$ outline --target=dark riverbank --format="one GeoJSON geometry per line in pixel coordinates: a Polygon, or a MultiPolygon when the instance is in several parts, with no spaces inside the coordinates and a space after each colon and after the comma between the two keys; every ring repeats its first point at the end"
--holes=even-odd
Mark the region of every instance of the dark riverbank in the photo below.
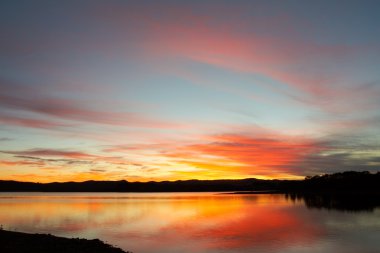
{"type": "Polygon", "coordinates": [[[302,201],[304,202],[307,208],[314,209],[321,209],[334,210],[354,212],[359,212],[364,211],[373,212],[375,209],[380,207],[380,192],[357,191],[355,192],[345,191],[347,192],[339,191],[332,192],[330,191],[300,192],[295,192],[265,191],[250,191],[248,192],[236,192],[220,193],[223,194],[253,195],[260,194],[284,194],[286,199],[293,201],[293,202],[302,201]]]}
{"type": "Polygon", "coordinates": [[[96,239],[90,240],[85,239],[73,238],[70,239],[46,234],[32,234],[0,230],[0,252],[5,253],[26,253],[30,252],[47,253],[129,253],[96,239]]]}

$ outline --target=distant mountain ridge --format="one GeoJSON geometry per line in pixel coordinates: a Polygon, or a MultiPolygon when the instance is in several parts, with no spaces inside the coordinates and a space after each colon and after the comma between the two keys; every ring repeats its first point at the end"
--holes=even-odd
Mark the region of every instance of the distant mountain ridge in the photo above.
{"type": "Polygon", "coordinates": [[[154,182],[129,182],[124,180],[118,181],[97,181],[50,183],[38,183],[28,182],[8,181],[0,180],[0,191],[3,192],[100,192],[199,192],[214,191],[218,192],[227,191],[264,191],[287,192],[334,192],[338,191],[347,192],[356,192],[361,191],[372,192],[380,192],[380,172],[375,173],[371,173],[367,171],[362,172],[350,171],[340,173],[320,175],[305,178],[304,180],[265,180],[253,178],[234,180],[186,180],[154,182]]]}

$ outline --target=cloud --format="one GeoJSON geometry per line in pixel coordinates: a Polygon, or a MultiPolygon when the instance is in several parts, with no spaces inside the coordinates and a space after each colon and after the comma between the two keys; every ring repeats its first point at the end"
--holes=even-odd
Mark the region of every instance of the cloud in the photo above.
{"type": "Polygon", "coordinates": [[[86,159],[97,158],[100,156],[94,155],[93,155],[78,151],[71,151],[52,149],[29,149],[31,150],[17,151],[0,151],[2,153],[16,155],[20,157],[21,156],[33,156],[54,157],[60,157],[80,159],[86,159]]]}
{"type": "Polygon", "coordinates": [[[2,88],[0,91],[0,105],[3,109],[7,109],[13,113],[9,114],[2,113],[1,121],[4,123],[36,128],[53,128],[67,126],[75,122],[85,122],[95,124],[118,126],[152,128],[180,128],[185,126],[181,124],[147,117],[137,113],[131,112],[119,112],[107,110],[102,110],[91,108],[86,104],[83,101],[65,98],[65,99],[38,92],[33,96],[28,96],[34,89],[17,84],[10,83],[4,80],[0,80],[2,88]],[[39,119],[35,115],[27,117],[23,116],[17,116],[19,112],[38,114],[36,115],[48,117],[48,119],[39,119]],[[58,123],[63,121],[68,121],[69,123],[58,123]]]}
{"type": "MultiPolygon", "coordinates": [[[[291,37],[287,36],[278,37],[278,34],[265,34],[255,31],[280,17],[269,17],[261,23],[241,22],[233,20],[216,25],[211,18],[203,14],[194,14],[174,8],[163,12],[170,17],[181,17],[179,21],[174,23],[160,16],[148,23],[146,30],[150,39],[144,44],[151,57],[181,57],[216,66],[221,68],[239,72],[262,74],[300,89],[308,93],[319,96],[329,92],[329,87],[325,85],[325,80],[329,80],[331,74],[328,68],[324,68],[324,74],[319,73],[309,61],[313,60],[317,64],[330,61],[327,65],[332,65],[336,62],[342,62],[344,58],[357,49],[342,45],[330,45],[307,40],[298,33],[294,32],[291,37]]],[[[298,20],[288,17],[284,29],[296,26],[298,20]]],[[[228,15],[229,10],[225,9],[218,15],[228,15]]]]}
{"type": "Polygon", "coordinates": [[[346,153],[326,154],[323,155],[319,154],[311,154],[305,157],[297,163],[293,164],[294,167],[300,169],[303,173],[307,172],[311,175],[316,174],[336,172],[351,171],[379,171],[380,161],[380,156],[374,156],[372,155],[368,156],[362,153],[362,157],[357,157],[356,153],[344,152],[346,153]]]}
{"type": "Polygon", "coordinates": [[[104,169],[90,169],[90,172],[106,172],[106,170],[104,169]]]}
{"type": "Polygon", "coordinates": [[[168,152],[166,155],[178,163],[200,169],[200,171],[186,172],[185,173],[196,176],[215,177],[215,173],[219,172],[226,176],[245,177],[284,178],[288,178],[325,173],[330,173],[339,172],[347,170],[365,170],[376,171],[380,167],[380,145],[375,145],[365,146],[356,142],[356,147],[349,143],[353,140],[348,137],[337,137],[329,136],[322,138],[308,138],[301,136],[291,136],[283,135],[271,136],[259,135],[257,136],[236,134],[213,135],[208,138],[212,142],[208,141],[198,144],[184,146],[168,152]]]}
{"type": "Polygon", "coordinates": [[[49,159],[31,156],[17,155],[16,155],[13,157],[20,159],[30,160],[35,161],[40,161],[46,163],[61,163],[69,165],[76,165],[91,164],[94,162],[86,160],[67,159],[49,159]]]}
{"type": "Polygon", "coordinates": [[[66,182],[71,181],[80,182],[90,180],[120,180],[124,175],[116,171],[97,172],[91,171],[82,172],[74,171],[76,172],[60,170],[58,177],[53,168],[52,174],[45,172],[43,167],[40,172],[30,173],[16,173],[9,176],[4,176],[3,180],[13,180],[31,182],[66,182]]]}
{"type": "Polygon", "coordinates": [[[0,140],[0,142],[12,141],[14,139],[6,137],[1,137],[0,140]]]}
{"type": "Polygon", "coordinates": [[[343,129],[354,130],[372,127],[376,125],[375,121],[378,121],[379,115],[377,108],[379,108],[380,104],[378,98],[380,95],[380,88],[378,80],[373,82],[361,83],[342,86],[331,84],[330,91],[318,97],[311,97],[292,94],[287,94],[293,99],[303,105],[308,106],[313,106],[321,109],[324,114],[321,113],[311,116],[311,121],[315,121],[316,124],[325,125],[332,129],[343,129]]]}
{"type": "Polygon", "coordinates": [[[256,136],[256,137],[234,134],[223,134],[209,137],[214,141],[200,144],[185,146],[167,155],[176,158],[179,162],[209,170],[221,170],[225,171],[232,170],[246,176],[251,175],[275,177],[277,175],[295,175],[300,171],[295,171],[292,165],[312,153],[319,152],[327,148],[313,140],[302,137],[282,136],[278,135],[277,137],[269,136],[256,136]]]}
{"type": "MultiPolygon", "coordinates": [[[[233,16],[228,9],[220,9],[215,16],[211,16],[178,8],[173,8],[168,10],[160,10],[158,15],[150,17],[150,22],[145,20],[146,25],[145,30],[148,39],[142,44],[146,49],[146,53],[151,61],[157,59],[164,71],[183,78],[197,84],[210,86],[241,96],[249,96],[234,87],[226,87],[221,84],[215,84],[208,78],[203,78],[191,72],[187,66],[182,64],[183,60],[206,64],[236,73],[263,76],[275,82],[276,86],[269,82],[265,84],[274,92],[278,92],[297,103],[312,109],[316,109],[322,113],[315,117],[326,118],[338,118],[343,117],[342,122],[350,121],[359,124],[363,119],[356,117],[371,112],[376,113],[376,109],[380,106],[378,98],[380,94],[378,80],[370,80],[374,76],[359,79],[351,73],[362,75],[366,71],[356,58],[372,54],[373,50],[364,45],[350,45],[338,43],[326,43],[311,39],[296,30],[301,27],[305,29],[307,21],[291,17],[275,16],[259,19],[260,22],[249,22],[249,18],[243,21],[239,18],[232,18],[226,21],[218,19],[218,24],[213,21],[220,16],[233,16]],[[278,24],[277,29],[267,33],[262,32],[268,24],[278,24]],[[178,22],[170,22],[171,18],[178,18],[178,22]],[[289,31],[286,37],[281,31],[289,31]],[[162,18],[166,15],[170,18],[162,18]]],[[[270,100],[252,96],[252,98],[266,104],[270,100]]],[[[239,10],[239,15],[246,11],[239,10]]],[[[252,85],[261,85],[256,83],[252,85]]]]}
{"type": "Polygon", "coordinates": [[[43,166],[44,164],[44,162],[42,161],[14,161],[4,160],[0,160],[0,165],[7,166],[43,166]]]}
{"type": "Polygon", "coordinates": [[[347,171],[371,171],[375,172],[379,170],[380,166],[380,146],[375,137],[372,141],[364,140],[362,136],[349,136],[342,135],[338,136],[329,136],[319,143],[327,149],[317,152],[308,154],[301,159],[290,165],[296,170],[305,175],[311,175],[347,171]]]}
{"type": "Polygon", "coordinates": [[[45,129],[57,129],[70,126],[70,125],[62,123],[57,121],[51,120],[38,119],[36,118],[27,117],[12,115],[7,115],[0,113],[0,122],[7,125],[18,126],[30,128],[45,129]]]}
{"type": "Polygon", "coordinates": [[[2,150],[0,153],[13,155],[14,158],[22,160],[14,162],[37,163],[43,165],[51,164],[55,164],[75,167],[83,165],[94,165],[92,166],[100,165],[104,166],[106,164],[107,166],[120,165],[125,166],[132,167],[143,166],[128,161],[123,157],[115,156],[95,155],[84,152],[72,150],[48,149],[35,149],[16,151],[2,150]]]}

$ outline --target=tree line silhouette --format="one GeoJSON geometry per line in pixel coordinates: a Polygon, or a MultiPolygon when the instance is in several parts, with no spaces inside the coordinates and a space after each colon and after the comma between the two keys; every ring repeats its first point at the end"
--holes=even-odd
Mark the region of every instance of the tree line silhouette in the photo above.
{"type": "Polygon", "coordinates": [[[361,172],[349,171],[340,173],[309,176],[302,180],[265,180],[252,178],[237,180],[189,180],[167,181],[157,182],[153,181],[149,182],[129,182],[124,180],[118,181],[96,181],[52,183],[41,183],[10,181],[0,181],[0,191],[5,192],[98,192],[203,192],[210,191],[214,192],[239,191],[251,192],[258,191],[263,191],[289,193],[314,193],[312,192],[325,193],[337,192],[346,193],[357,193],[361,192],[370,193],[380,193],[380,172],[375,173],[371,173],[367,171],[361,172]]]}

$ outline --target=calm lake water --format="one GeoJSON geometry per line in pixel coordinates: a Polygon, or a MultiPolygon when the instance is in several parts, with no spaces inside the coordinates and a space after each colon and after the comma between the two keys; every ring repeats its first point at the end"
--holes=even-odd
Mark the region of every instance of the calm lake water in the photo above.
{"type": "Polygon", "coordinates": [[[312,203],[303,199],[292,199],[280,194],[235,195],[210,193],[0,193],[0,223],[5,229],[26,232],[49,233],[60,236],[71,237],[97,238],[135,253],[178,253],[225,252],[294,253],[298,252],[313,253],[343,252],[348,253],[380,253],[380,208],[374,207],[354,210],[342,208],[336,209],[329,203],[323,203],[319,200],[312,203]]]}

